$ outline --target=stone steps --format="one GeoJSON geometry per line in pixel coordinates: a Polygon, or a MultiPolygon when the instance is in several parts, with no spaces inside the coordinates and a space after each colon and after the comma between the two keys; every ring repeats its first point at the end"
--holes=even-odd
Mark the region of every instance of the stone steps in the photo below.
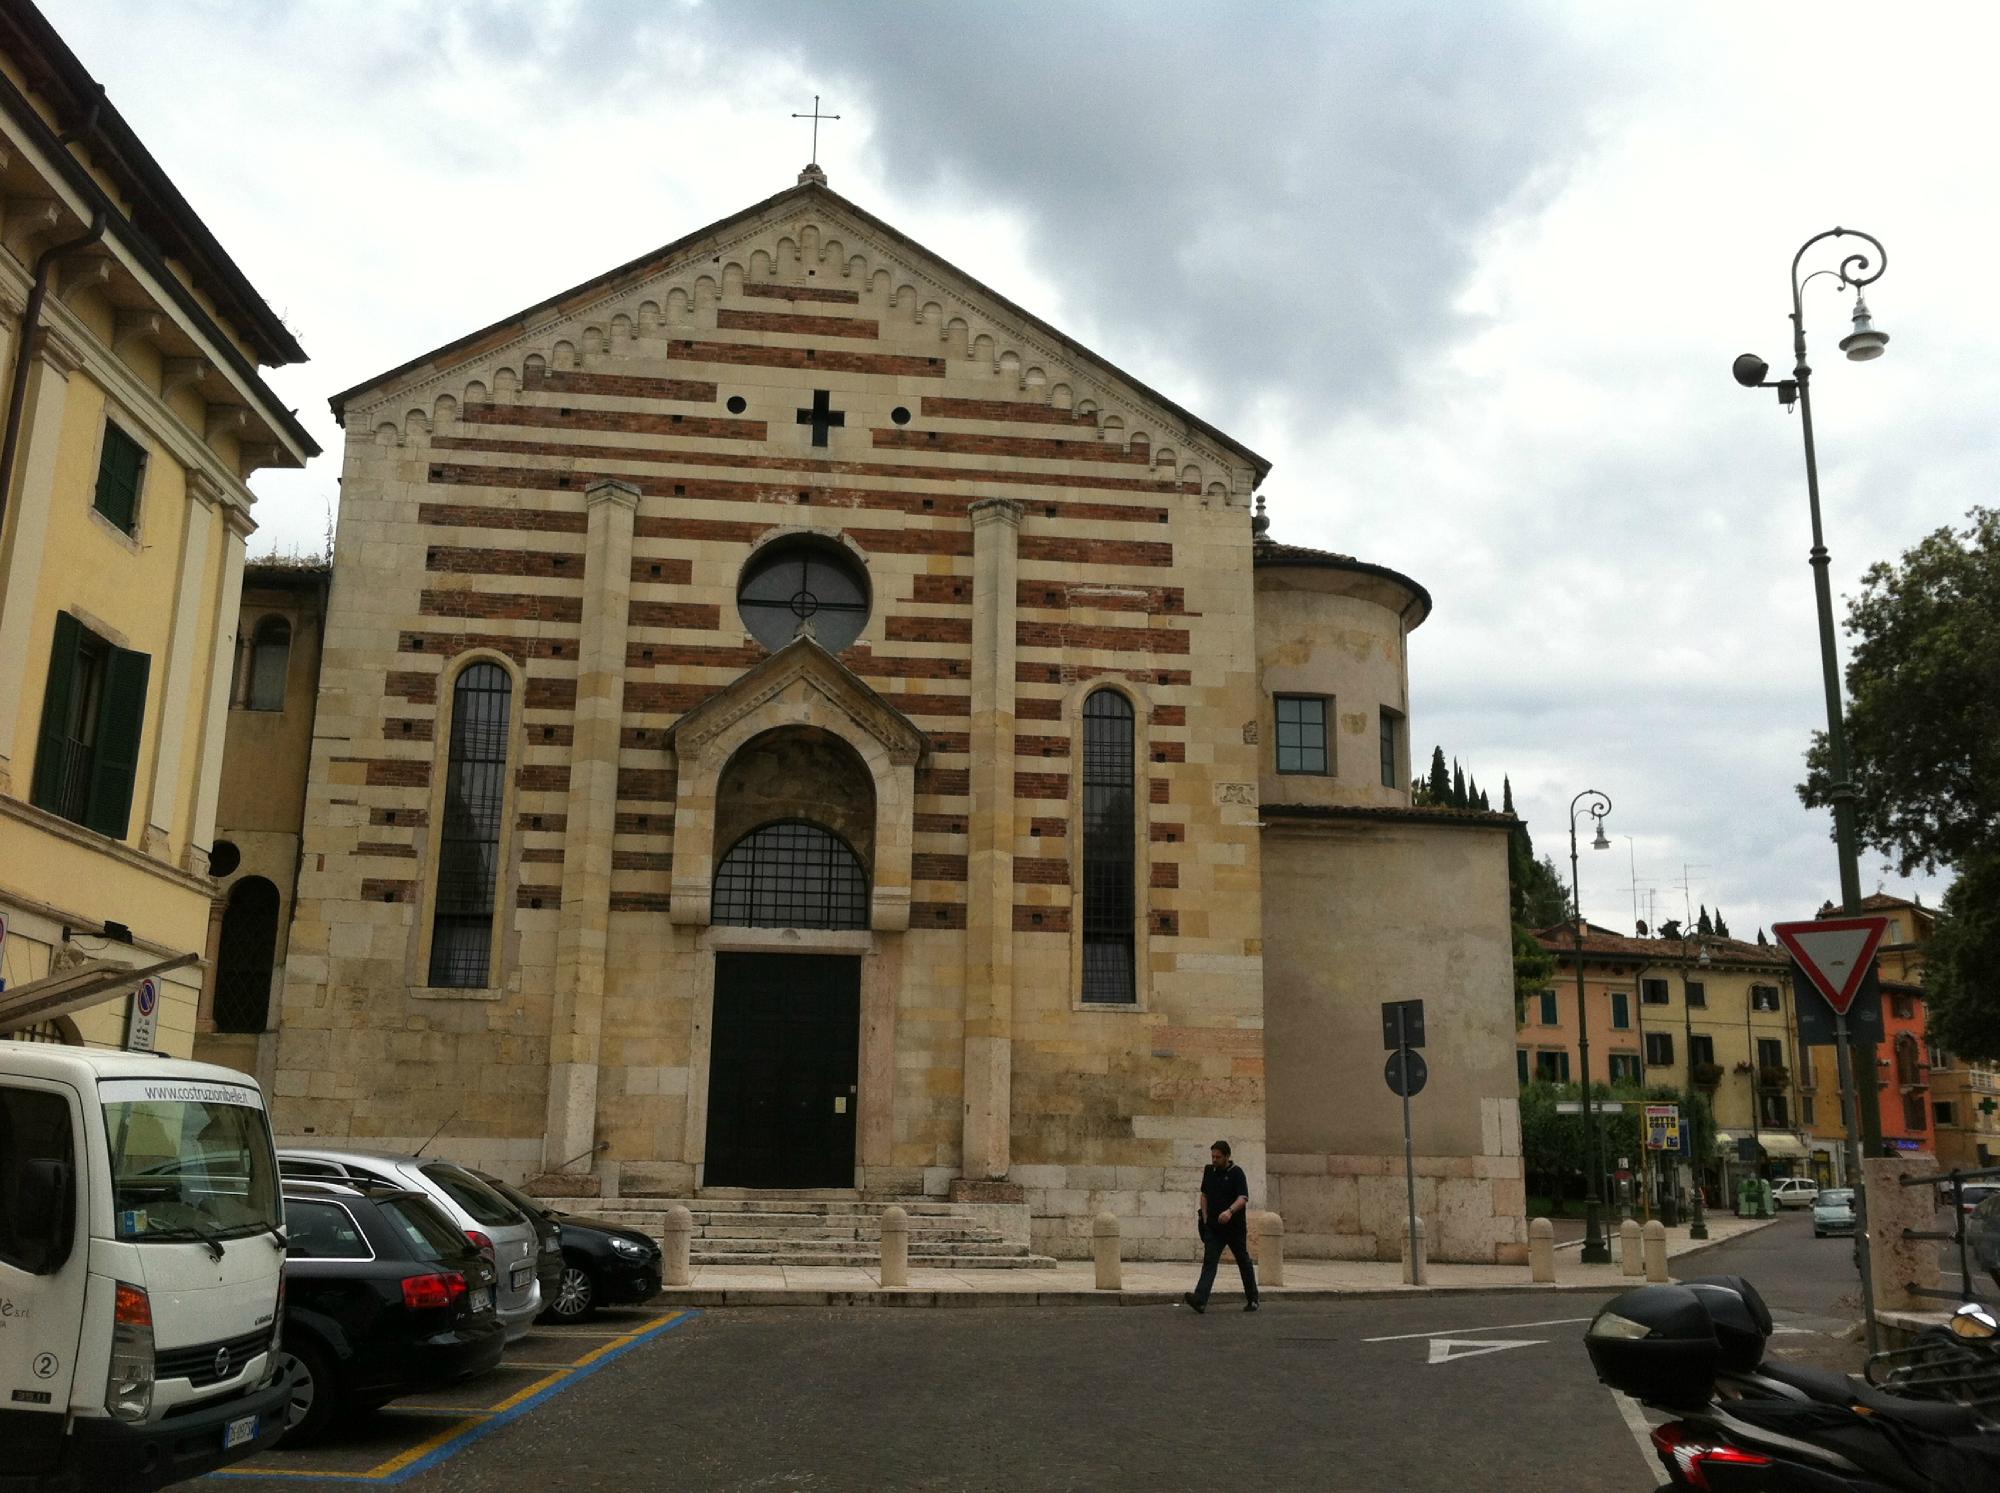
{"type": "Polygon", "coordinates": [[[693,1218],[692,1263],[719,1268],[760,1265],[830,1265],[870,1269],[880,1265],[880,1214],[892,1201],[909,1215],[911,1268],[974,1269],[1055,1267],[1054,1259],[1034,1254],[1026,1243],[1010,1240],[962,1205],[935,1199],[863,1199],[853,1192],[763,1193],[740,1190],[703,1190],[691,1198],[624,1196],[579,1209],[606,1222],[642,1231],[664,1242],[667,1212],[677,1205],[688,1209],[693,1218]]]}

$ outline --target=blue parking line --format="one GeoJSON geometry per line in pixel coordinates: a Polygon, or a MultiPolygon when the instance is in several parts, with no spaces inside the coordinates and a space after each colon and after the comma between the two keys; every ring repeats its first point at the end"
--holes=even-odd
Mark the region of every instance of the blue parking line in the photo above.
{"type": "Polygon", "coordinates": [[[591,1376],[644,1343],[698,1318],[701,1312],[686,1309],[576,1367],[559,1372],[560,1376],[532,1396],[497,1412],[450,1412],[482,1417],[414,1461],[398,1466],[399,1458],[390,1458],[389,1470],[358,1473],[324,1473],[283,1469],[227,1470],[207,1474],[212,1479],[362,1483],[377,1487],[393,1487],[449,1460],[490,1433],[518,1419],[586,1377],[591,1376]]]}

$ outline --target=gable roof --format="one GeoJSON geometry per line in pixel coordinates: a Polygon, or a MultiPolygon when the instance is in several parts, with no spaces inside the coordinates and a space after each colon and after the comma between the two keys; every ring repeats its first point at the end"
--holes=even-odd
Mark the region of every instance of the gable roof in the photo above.
{"type": "Polygon", "coordinates": [[[574,310],[608,292],[653,274],[694,245],[771,212],[796,206],[820,205],[846,215],[887,242],[928,259],[964,282],[969,288],[1078,357],[1108,371],[1144,398],[1251,464],[1260,483],[1272,464],[1254,451],[916,241],[819,182],[808,179],[634,259],[409,360],[332,396],[328,402],[336,418],[343,418],[347,403],[407,374],[429,367],[441,369],[522,332],[545,313],[574,310]]]}

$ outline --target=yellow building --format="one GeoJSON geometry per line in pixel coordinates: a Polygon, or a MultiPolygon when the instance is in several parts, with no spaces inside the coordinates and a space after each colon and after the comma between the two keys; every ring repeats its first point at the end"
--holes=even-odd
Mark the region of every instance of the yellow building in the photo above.
{"type": "MultiPolygon", "coordinates": [[[[1817,1116],[1808,1073],[1801,1074],[1794,1001],[1786,959],[1778,948],[1718,936],[1627,937],[1587,923],[1583,949],[1593,1081],[1693,1088],[1708,1095],[1715,1116],[1718,1155],[1704,1159],[1706,1184],[1712,1199],[1738,1175],[1782,1176],[1808,1173],[1831,1157],[1816,1157],[1809,1133],[1817,1116]]],[[[1574,1023],[1575,956],[1571,924],[1542,929],[1538,937],[1559,963],[1548,995],[1528,1003],[1525,1022],[1517,1033],[1518,1078],[1580,1076],[1574,1023]]]]}
{"type": "Polygon", "coordinates": [[[245,540],[254,528],[246,476],[261,466],[299,466],[318,449],[258,374],[258,367],[303,361],[305,355],[48,22],[27,3],[0,11],[0,363],[8,380],[0,443],[0,916],[6,924],[0,951],[0,1033],[191,1051],[214,886],[209,875],[245,540]],[[138,1019],[137,980],[150,970],[157,1000],[148,1020],[138,1019]]]}

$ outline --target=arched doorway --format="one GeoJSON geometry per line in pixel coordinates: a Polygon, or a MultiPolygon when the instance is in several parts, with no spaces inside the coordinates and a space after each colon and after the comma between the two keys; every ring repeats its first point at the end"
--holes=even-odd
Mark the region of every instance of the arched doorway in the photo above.
{"type": "MultiPolygon", "coordinates": [[[[861,987],[859,956],[850,953],[717,952],[711,1027],[704,1184],[769,1188],[845,1188],[854,1182],[861,987]]],[[[717,844],[727,846],[716,862],[711,904],[713,926],[839,933],[867,930],[869,919],[869,854],[875,840],[875,787],[866,766],[845,743],[823,731],[791,726],[756,736],[730,760],[718,780],[717,844]]]]}
{"type": "Polygon", "coordinates": [[[265,877],[253,876],[236,881],[230,888],[219,942],[213,1015],[217,1031],[233,1033],[262,1033],[267,1027],[281,897],[275,885],[265,877]]]}

